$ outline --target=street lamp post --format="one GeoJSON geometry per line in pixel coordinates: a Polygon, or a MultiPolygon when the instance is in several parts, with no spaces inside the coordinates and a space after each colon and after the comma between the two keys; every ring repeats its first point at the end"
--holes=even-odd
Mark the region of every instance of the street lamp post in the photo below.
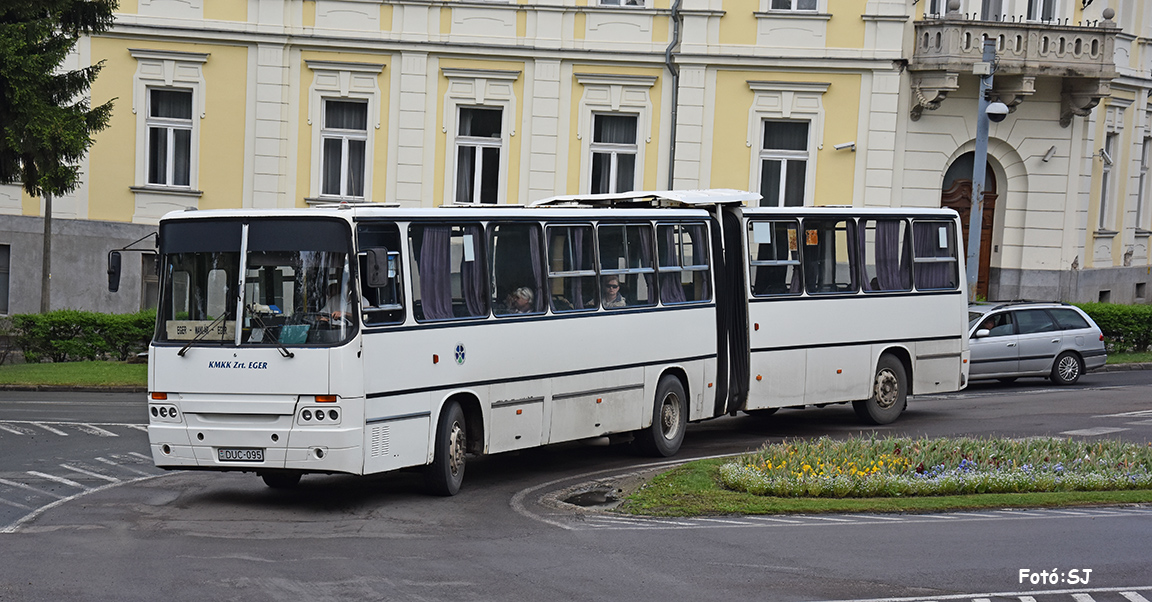
{"type": "Polygon", "coordinates": [[[966,257],[966,277],[970,302],[975,300],[979,276],[982,217],[984,202],[984,187],[986,176],[987,154],[990,121],[988,113],[989,101],[988,96],[993,84],[993,68],[996,56],[994,39],[984,39],[982,63],[978,63],[975,72],[980,75],[975,150],[972,185],[972,194],[969,217],[968,247],[966,257]]]}

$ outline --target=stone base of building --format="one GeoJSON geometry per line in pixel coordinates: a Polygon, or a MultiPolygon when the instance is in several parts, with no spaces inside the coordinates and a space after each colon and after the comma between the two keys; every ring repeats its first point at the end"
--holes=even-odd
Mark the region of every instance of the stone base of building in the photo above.
{"type": "Polygon", "coordinates": [[[1142,304],[1152,302],[1152,290],[1149,286],[1152,281],[1152,270],[1147,266],[1137,266],[1063,271],[1041,270],[1023,270],[990,268],[989,300],[1035,300],[1062,301],[1078,303],[1099,301],[1126,304],[1142,304]]]}

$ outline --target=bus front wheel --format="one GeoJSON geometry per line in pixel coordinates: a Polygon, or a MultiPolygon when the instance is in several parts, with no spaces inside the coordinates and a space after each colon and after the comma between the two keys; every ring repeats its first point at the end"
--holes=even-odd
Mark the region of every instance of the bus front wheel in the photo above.
{"type": "Polygon", "coordinates": [[[687,399],[683,386],[677,377],[665,374],[658,383],[656,393],[651,426],[639,432],[636,441],[645,453],[659,457],[669,457],[677,453],[683,441],[687,420],[687,399]]]}
{"type": "Polygon", "coordinates": [[[883,355],[878,362],[871,396],[868,400],[853,401],[853,407],[858,417],[867,424],[888,424],[894,422],[906,407],[907,398],[908,380],[903,363],[891,355],[883,355]]]}
{"type": "Polygon", "coordinates": [[[425,467],[424,473],[426,486],[429,492],[435,495],[450,496],[457,494],[463,481],[465,466],[465,455],[467,448],[465,415],[457,401],[449,401],[442,410],[436,432],[433,463],[425,467]]]}

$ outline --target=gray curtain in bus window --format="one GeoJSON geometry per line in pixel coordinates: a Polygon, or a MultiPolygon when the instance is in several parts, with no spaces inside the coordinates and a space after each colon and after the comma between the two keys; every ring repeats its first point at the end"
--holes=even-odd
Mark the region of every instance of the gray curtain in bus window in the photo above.
{"type": "Polygon", "coordinates": [[[544,305],[544,294],[545,290],[543,266],[541,251],[541,235],[539,227],[533,225],[528,228],[529,235],[528,239],[530,260],[531,261],[534,280],[534,300],[533,311],[543,311],[544,305]]]}
{"type": "Polygon", "coordinates": [[[420,289],[420,299],[425,319],[448,319],[453,317],[452,307],[451,274],[450,266],[451,260],[451,230],[449,226],[428,226],[423,229],[422,234],[419,263],[420,289]]]}
{"type": "MultiPolygon", "coordinates": [[[[473,248],[473,261],[462,261],[461,270],[461,283],[464,300],[470,316],[480,316],[487,314],[487,306],[485,302],[484,276],[485,272],[482,257],[486,256],[480,248],[473,248]]],[[[483,234],[480,226],[467,226],[462,228],[464,235],[471,235],[472,245],[479,245],[483,239],[483,234]]]]}
{"type": "MultiPolygon", "coordinates": [[[[911,275],[908,269],[909,257],[909,250],[901,237],[901,228],[902,220],[876,220],[871,222],[875,225],[874,255],[876,263],[876,283],[866,279],[863,284],[866,291],[906,291],[911,289],[911,275]]],[[[863,245],[867,245],[866,229],[870,222],[861,220],[859,230],[859,239],[863,245]]],[[[862,263],[867,253],[861,252],[862,263]]]]}
{"type": "MultiPolygon", "coordinates": [[[[957,261],[946,261],[944,262],[924,262],[915,264],[915,281],[917,289],[946,289],[957,288],[957,261]]],[[[956,257],[950,248],[940,248],[939,241],[939,229],[948,225],[942,222],[916,222],[913,227],[914,249],[915,256],[919,258],[948,257],[956,257]]],[[[951,237],[949,237],[949,247],[951,244],[951,237]]]]}
{"type": "Polygon", "coordinates": [[[671,226],[659,227],[660,267],[676,267],[676,271],[662,271],[659,277],[661,303],[682,303],[686,300],[681,283],[680,259],[675,228],[671,226]]]}
{"type": "MultiPolygon", "coordinates": [[[[569,229],[572,238],[573,256],[573,261],[572,270],[581,270],[586,268],[583,265],[583,242],[585,228],[580,227],[576,227],[569,229]]],[[[585,309],[585,305],[583,291],[583,278],[578,277],[568,279],[572,284],[572,301],[574,309],[585,309]]]]}

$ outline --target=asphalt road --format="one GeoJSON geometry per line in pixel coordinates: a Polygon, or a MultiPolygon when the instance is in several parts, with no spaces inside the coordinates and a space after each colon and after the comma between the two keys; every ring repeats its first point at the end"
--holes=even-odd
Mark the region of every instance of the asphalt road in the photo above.
{"type": "MultiPolygon", "coordinates": [[[[405,472],[369,477],[306,476],[297,491],[268,490],[255,474],[158,471],[148,460],[142,395],[0,392],[0,600],[460,600],[846,600],[850,599],[1152,601],[1152,507],[979,512],[919,515],[863,515],[641,519],[581,512],[549,502],[560,491],[642,469],[653,463],[600,441],[561,445],[471,461],[462,494],[449,499],[424,496],[417,474],[405,472]],[[1061,577],[1035,585],[1019,573],[1054,570],[1061,577]]],[[[691,425],[680,459],[738,452],[784,438],[869,432],[917,435],[1048,435],[1152,441],[1152,371],[1089,374],[1076,387],[1055,389],[1033,380],[1010,385],[974,385],[962,393],[914,399],[898,423],[877,429],[860,427],[848,406],[783,411],[767,419],[740,416],[691,425]]]]}

